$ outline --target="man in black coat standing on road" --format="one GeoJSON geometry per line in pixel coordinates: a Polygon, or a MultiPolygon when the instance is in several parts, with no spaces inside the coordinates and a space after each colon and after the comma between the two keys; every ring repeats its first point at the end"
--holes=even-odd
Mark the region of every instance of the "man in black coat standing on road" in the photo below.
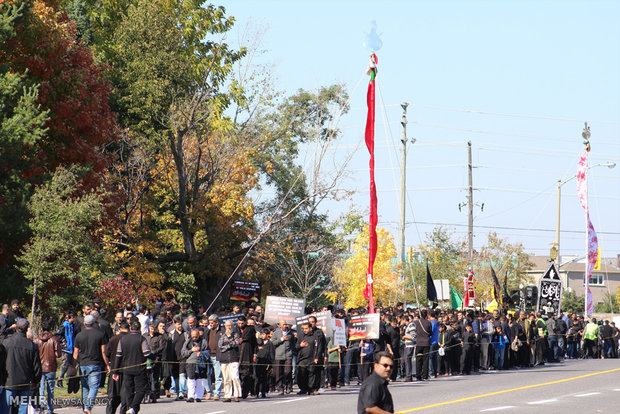
{"type": "Polygon", "coordinates": [[[242,387],[242,398],[246,398],[254,389],[254,381],[253,370],[256,357],[257,343],[256,332],[254,324],[254,320],[247,321],[245,316],[239,316],[237,326],[238,331],[241,341],[239,347],[240,358],[239,361],[239,375],[242,387]]]}
{"type": "MultiPolygon", "coordinates": [[[[121,406],[121,413],[126,413],[127,407],[121,399],[122,376],[122,372],[119,370],[110,372],[110,377],[108,381],[108,402],[106,408],[106,414],[115,414],[118,407],[121,406]],[[118,374],[118,380],[113,380],[113,375],[118,374]]],[[[114,368],[116,361],[116,352],[118,344],[123,337],[129,333],[129,323],[123,318],[118,324],[119,333],[111,337],[106,349],[106,353],[110,366],[114,368]]]]}
{"type": "Polygon", "coordinates": [[[419,319],[414,321],[416,328],[416,379],[420,381],[428,379],[429,370],[430,337],[432,333],[432,327],[430,321],[427,319],[428,315],[426,309],[420,310],[419,319]]]}
{"type": "Polygon", "coordinates": [[[315,344],[314,355],[310,372],[310,387],[313,395],[318,395],[321,387],[321,381],[324,377],[323,372],[324,367],[327,343],[325,336],[321,328],[317,326],[317,321],[316,317],[312,316],[307,320],[310,324],[315,344]]]}
{"type": "MultiPolygon", "coordinates": [[[[133,320],[130,324],[130,333],[126,335],[120,340],[117,348],[114,369],[117,370],[122,368],[123,379],[122,386],[122,399],[128,408],[125,414],[135,414],[139,412],[141,402],[144,397],[147,390],[147,376],[146,367],[147,359],[151,354],[146,338],[141,335],[141,323],[137,320],[133,320]]],[[[113,381],[119,381],[118,374],[113,374],[113,381]]]]}
{"type": "Polygon", "coordinates": [[[315,338],[310,323],[306,322],[301,324],[302,332],[297,339],[296,348],[298,352],[297,357],[297,375],[296,373],[297,384],[300,389],[299,394],[313,394],[312,385],[310,382],[310,372],[315,356],[315,338]]]}
{"type": "Polygon", "coordinates": [[[6,360],[5,367],[7,376],[5,382],[6,400],[10,409],[14,410],[18,407],[25,412],[31,393],[31,389],[38,389],[42,374],[42,370],[38,346],[32,341],[26,337],[26,332],[29,326],[29,321],[23,318],[17,318],[15,324],[15,333],[4,341],[3,344],[6,350],[6,360]]]}

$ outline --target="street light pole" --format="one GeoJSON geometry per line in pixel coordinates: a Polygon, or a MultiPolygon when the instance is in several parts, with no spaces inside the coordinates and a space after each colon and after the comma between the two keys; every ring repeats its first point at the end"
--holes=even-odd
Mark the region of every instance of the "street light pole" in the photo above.
{"type": "Polygon", "coordinates": [[[405,237],[406,187],[406,167],[407,145],[406,129],[407,121],[407,108],[409,104],[406,101],[401,104],[403,111],[401,122],[402,132],[401,141],[402,145],[401,150],[401,193],[399,239],[399,258],[401,266],[401,281],[404,281],[405,265],[405,237]]]}

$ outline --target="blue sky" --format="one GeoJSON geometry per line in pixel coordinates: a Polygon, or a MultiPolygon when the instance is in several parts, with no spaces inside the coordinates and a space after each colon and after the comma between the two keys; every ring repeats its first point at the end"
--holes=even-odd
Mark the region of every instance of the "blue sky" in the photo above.
{"type": "MultiPolygon", "coordinates": [[[[513,242],[522,242],[527,252],[545,256],[555,238],[557,180],[574,176],[582,146],[583,121],[588,121],[592,131],[590,165],[612,161],[620,164],[620,1],[247,1],[233,0],[219,2],[238,22],[229,40],[232,44],[247,24],[265,29],[262,63],[274,63],[274,87],[289,96],[299,89],[313,90],[335,83],[345,83],[351,96],[351,111],[340,120],[341,135],[330,151],[326,165],[338,166],[350,154],[349,176],[340,187],[357,192],[349,199],[324,205],[334,218],[353,205],[363,212],[368,212],[368,154],[362,143],[366,116],[365,97],[368,78],[364,73],[370,52],[362,45],[374,19],[384,45],[377,53],[379,60],[376,136],[376,154],[379,225],[388,228],[397,241],[399,190],[401,101],[409,102],[407,136],[416,139],[407,157],[407,211],[406,246],[419,244],[436,223],[444,223],[460,239],[467,237],[467,214],[459,212],[458,205],[466,201],[467,171],[467,140],[472,141],[474,170],[474,202],[484,205],[484,211],[475,210],[475,249],[483,245],[490,230],[513,242]]],[[[620,255],[620,165],[614,169],[595,167],[590,170],[590,212],[605,257],[620,255]]],[[[576,184],[574,179],[562,187],[561,251],[563,255],[585,255],[584,215],[576,195],[576,184]]],[[[310,146],[302,155],[301,163],[312,158],[310,146]]]]}

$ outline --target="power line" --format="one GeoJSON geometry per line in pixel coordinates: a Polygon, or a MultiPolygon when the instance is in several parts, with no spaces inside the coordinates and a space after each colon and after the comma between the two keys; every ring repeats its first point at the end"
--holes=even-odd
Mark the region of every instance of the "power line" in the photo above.
{"type": "MultiPolygon", "coordinates": [[[[475,228],[509,230],[525,231],[548,232],[555,232],[555,229],[528,228],[518,227],[492,226],[486,226],[476,225],[475,228]]],[[[405,224],[416,224],[437,225],[446,226],[467,227],[467,224],[455,223],[426,222],[424,221],[417,221],[415,222],[408,222],[405,224]]],[[[561,230],[562,233],[571,233],[582,234],[585,232],[582,230],[561,230]]],[[[613,232],[597,231],[597,234],[620,235],[620,232],[613,232]]],[[[386,221],[381,221],[381,223],[388,224],[395,224],[394,222],[386,221]]]]}

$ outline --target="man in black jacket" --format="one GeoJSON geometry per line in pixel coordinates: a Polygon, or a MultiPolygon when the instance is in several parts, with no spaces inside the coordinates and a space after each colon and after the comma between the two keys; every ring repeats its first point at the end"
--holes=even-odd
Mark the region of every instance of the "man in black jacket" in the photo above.
{"type": "Polygon", "coordinates": [[[430,321],[427,320],[428,315],[426,309],[421,309],[419,319],[413,321],[416,327],[416,379],[420,381],[428,379],[429,371],[430,338],[432,331],[432,327],[430,321]]]}
{"type": "Polygon", "coordinates": [[[296,376],[297,384],[300,389],[299,394],[313,394],[312,386],[309,382],[310,370],[315,357],[315,337],[310,325],[308,322],[301,324],[302,330],[302,334],[298,336],[296,347],[298,352],[297,357],[297,371],[296,376]]]}
{"type": "Polygon", "coordinates": [[[313,395],[318,395],[321,384],[321,380],[324,378],[323,371],[325,363],[325,359],[327,343],[325,336],[321,328],[317,326],[317,318],[311,315],[308,320],[312,330],[312,334],[314,338],[314,355],[311,367],[309,383],[313,395]]]}
{"type": "MultiPolygon", "coordinates": [[[[125,414],[135,414],[139,412],[140,404],[146,393],[147,377],[146,367],[147,359],[151,354],[147,340],[141,334],[141,323],[137,320],[133,320],[130,324],[130,333],[126,335],[120,340],[117,348],[114,369],[117,370],[122,368],[123,380],[121,397],[128,409],[125,414]]],[[[118,373],[113,375],[114,382],[119,380],[118,373]]]]}
{"type": "Polygon", "coordinates": [[[257,343],[256,332],[254,324],[255,321],[251,319],[248,322],[244,316],[239,316],[237,326],[241,341],[239,346],[240,360],[239,373],[242,389],[242,398],[246,398],[254,389],[253,365],[256,358],[257,343]]]}
{"type": "MultiPolygon", "coordinates": [[[[106,414],[114,414],[119,406],[121,406],[121,413],[124,413],[128,410],[121,398],[122,372],[119,370],[110,372],[110,377],[108,381],[108,402],[106,408],[106,414]],[[119,375],[117,382],[111,377],[115,374],[119,375]]],[[[123,318],[118,324],[119,333],[111,337],[106,349],[106,353],[110,366],[114,368],[116,361],[116,351],[120,340],[129,333],[129,323],[123,318]]]]}
{"type": "Polygon", "coordinates": [[[6,401],[5,389],[4,387],[6,380],[6,349],[0,340],[0,413],[7,413],[8,409],[6,401]]]}
{"type": "Polygon", "coordinates": [[[42,370],[38,346],[32,341],[26,337],[26,332],[28,328],[29,324],[26,319],[20,318],[15,321],[15,333],[4,341],[3,344],[6,350],[6,377],[5,384],[6,400],[9,406],[14,410],[18,407],[24,412],[27,408],[31,392],[30,389],[38,389],[42,374],[42,370]]]}

